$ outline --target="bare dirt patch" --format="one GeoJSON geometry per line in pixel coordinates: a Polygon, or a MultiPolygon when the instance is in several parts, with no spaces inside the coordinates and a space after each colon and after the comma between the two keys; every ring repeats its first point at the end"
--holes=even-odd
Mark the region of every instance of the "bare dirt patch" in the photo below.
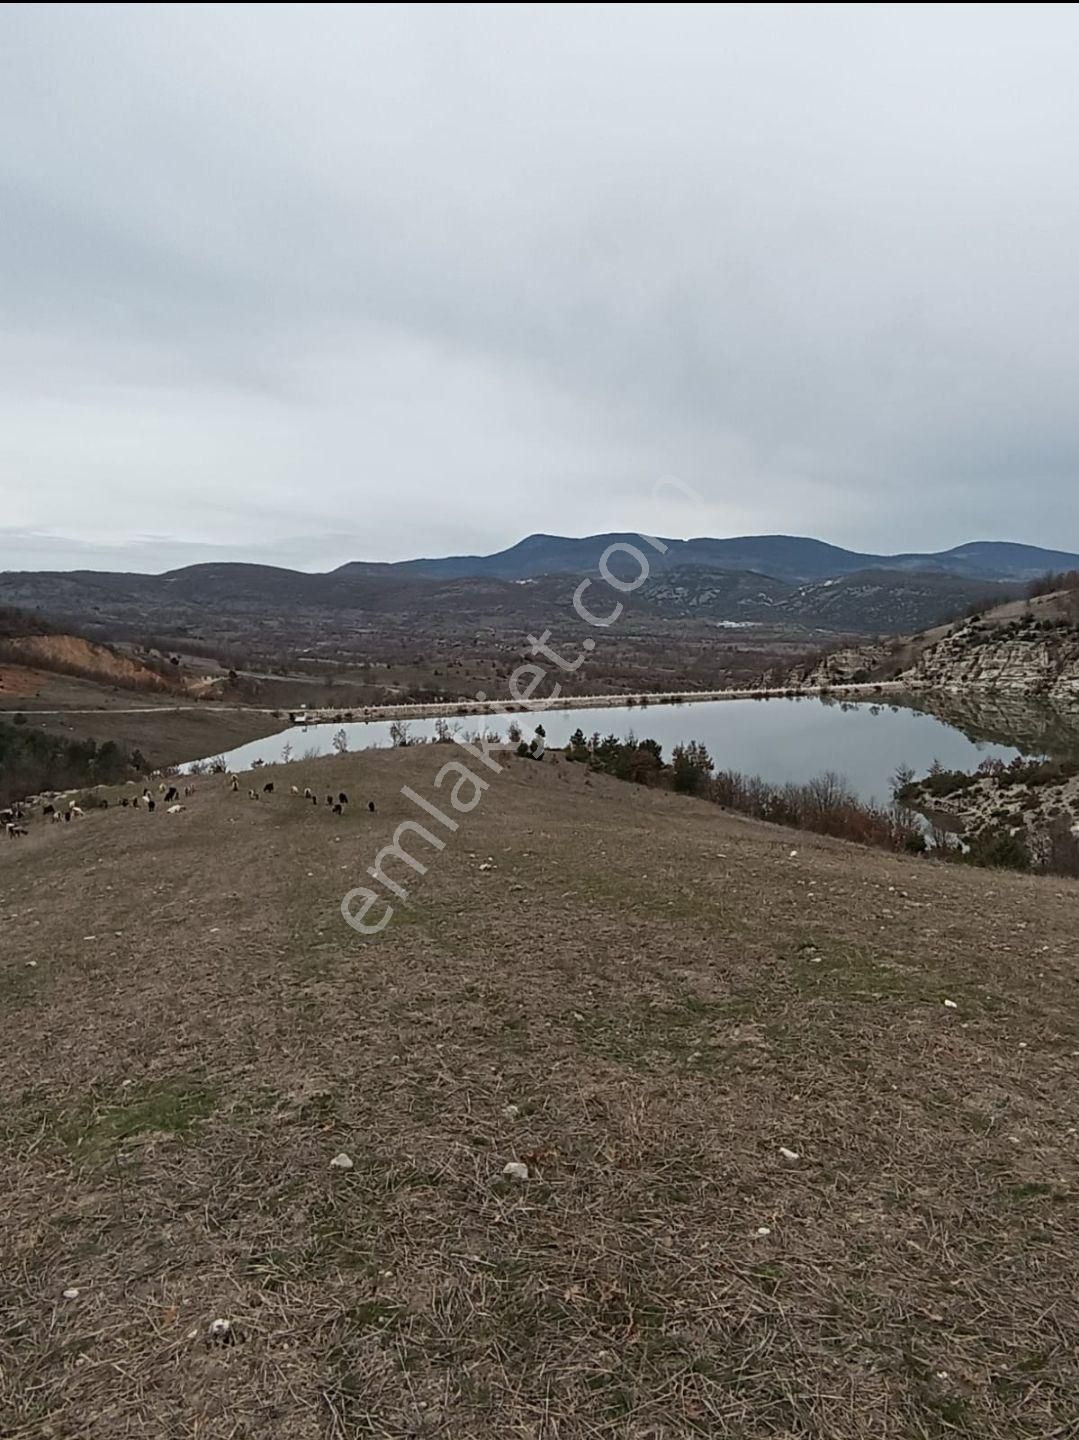
{"type": "Polygon", "coordinates": [[[0,702],[36,694],[49,678],[44,674],[22,666],[0,665],[0,702]]]}

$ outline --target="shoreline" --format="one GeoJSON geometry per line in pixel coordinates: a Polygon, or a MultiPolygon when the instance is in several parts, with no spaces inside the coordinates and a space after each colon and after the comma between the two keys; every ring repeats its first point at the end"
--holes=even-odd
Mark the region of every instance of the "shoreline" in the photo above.
{"type": "Polygon", "coordinates": [[[217,713],[265,715],[280,719],[287,725],[304,726],[331,723],[363,723],[399,719],[417,719],[479,715],[525,714],[530,712],[606,708],[647,708],[652,705],[676,705],[729,700],[838,697],[867,700],[890,693],[907,693],[926,688],[909,682],[889,681],[863,684],[839,684],[805,687],[789,686],[678,692],[635,692],[631,694],[583,696],[566,695],[520,703],[511,699],[404,703],[361,707],[328,707],[289,709],[281,706],[225,705],[207,701],[179,705],[75,707],[36,709],[20,706],[0,707],[0,719],[7,710],[29,717],[100,714],[153,715],[188,712],[209,715],[217,713]]]}
{"type": "Polygon", "coordinates": [[[909,693],[914,687],[908,682],[889,681],[876,684],[766,687],[682,692],[637,692],[629,695],[563,696],[526,702],[485,700],[448,702],[426,702],[356,708],[336,708],[303,709],[286,712],[291,723],[302,728],[323,724],[364,723],[398,719],[416,719],[506,715],[568,710],[610,708],[646,708],[662,705],[678,705],[720,701],[817,698],[837,696],[842,698],[870,700],[894,693],[909,693]]]}

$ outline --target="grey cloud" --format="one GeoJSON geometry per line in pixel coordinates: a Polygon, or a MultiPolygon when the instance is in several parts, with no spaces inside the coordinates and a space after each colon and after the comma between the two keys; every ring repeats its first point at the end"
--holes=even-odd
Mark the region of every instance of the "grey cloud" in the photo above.
{"type": "Polygon", "coordinates": [[[1079,548],[1079,421],[1075,413],[1079,98],[1073,85],[1079,22],[1070,9],[1002,7],[257,8],[9,7],[0,18],[0,481],[6,566],[77,552],[163,568],[197,552],[309,565],[356,559],[493,548],[532,530],[648,529],[662,533],[802,532],[865,548],[935,548],[971,538],[1009,538],[1079,548]],[[659,475],[676,474],[703,497],[695,506],[651,498],[659,475]],[[75,544],[34,543],[20,563],[13,535],[67,535],[75,544]]]}

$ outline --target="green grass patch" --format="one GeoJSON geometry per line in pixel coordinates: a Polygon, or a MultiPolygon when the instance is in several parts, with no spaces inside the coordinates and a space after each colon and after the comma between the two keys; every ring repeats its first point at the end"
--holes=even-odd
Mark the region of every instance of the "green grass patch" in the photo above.
{"type": "Polygon", "coordinates": [[[161,1133],[184,1138],[217,1107],[217,1092],[203,1080],[192,1076],[176,1076],[130,1087],[121,1100],[108,1101],[93,1096],[74,1114],[69,1113],[59,1124],[60,1136],[66,1146],[84,1158],[99,1161],[139,1134],[161,1133]]]}

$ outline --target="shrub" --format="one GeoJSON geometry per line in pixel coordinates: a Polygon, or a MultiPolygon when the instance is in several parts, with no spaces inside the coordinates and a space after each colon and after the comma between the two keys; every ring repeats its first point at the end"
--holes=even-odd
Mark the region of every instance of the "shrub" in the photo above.
{"type": "Polygon", "coordinates": [[[1002,828],[989,828],[973,838],[969,846],[968,857],[972,863],[993,868],[1004,868],[1028,872],[1032,867],[1031,854],[1025,842],[1018,833],[1002,828]]]}
{"type": "Polygon", "coordinates": [[[1059,816],[1046,830],[1043,842],[1042,866],[1051,873],[1079,878],[1079,837],[1073,832],[1069,816],[1059,816]]]}

